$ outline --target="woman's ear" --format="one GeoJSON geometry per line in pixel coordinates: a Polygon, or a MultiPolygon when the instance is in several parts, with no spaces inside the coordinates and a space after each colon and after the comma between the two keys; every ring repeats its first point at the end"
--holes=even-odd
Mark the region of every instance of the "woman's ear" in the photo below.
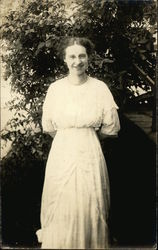
{"type": "Polygon", "coordinates": [[[64,53],[63,58],[63,60],[66,64],[66,57],[64,53]]]}

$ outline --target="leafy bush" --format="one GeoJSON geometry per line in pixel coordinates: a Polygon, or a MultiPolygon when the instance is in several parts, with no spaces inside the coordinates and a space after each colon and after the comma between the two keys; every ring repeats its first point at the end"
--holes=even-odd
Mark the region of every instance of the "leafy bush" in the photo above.
{"type": "Polygon", "coordinates": [[[144,81],[143,76],[138,73],[135,64],[139,66],[148,76],[154,80],[155,76],[155,57],[153,44],[154,40],[153,35],[150,30],[156,22],[156,13],[155,2],[151,1],[88,1],[80,1],[75,5],[71,17],[67,12],[62,0],[60,3],[56,0],[50,1],[39,1],[29,1],[23,4],[18,11],[13,11],[6,17],[6,21],[2,26],[2,38],[7,45],[7,52],[3,57],[3,61],[6,66],[6,79],[10,78],[10,82],[13,90],[20,94],[20,99],[16,98],[10,102],[10,109],[15,111],[15,115],[8,125],[8,131],[3,134],[2,138],[5,140],[12,140],[15,147],[21,141],[30,146],[30,150],[36,153],[40,158],[43,154],[41,147],[44,142],[43,137],[39,134],[42,130],[41,125],[41,113],[43,100],[47,89],[51,82],[62,76],[66,73],[66,69],[58,54],[58,47],[61,40],[66,36],[86,36],[90,38],[96,46],[96,51],[91,59],[89,67],[89,73],[105,81],[111,89],[120,107],[124,104],[127,98],[132,96],[132,91],[128,92],[131,85],[139,86],[147,91],[151,89],[151,83],[144,81]]]}

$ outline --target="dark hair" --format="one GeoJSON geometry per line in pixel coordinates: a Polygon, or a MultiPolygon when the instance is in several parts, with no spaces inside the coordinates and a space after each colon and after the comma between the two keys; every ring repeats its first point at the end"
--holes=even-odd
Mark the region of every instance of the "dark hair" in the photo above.
{"type": "Polygon", "coordinates": [[[94,49],[94,44],[88,39],[84,37],[68,37],[64,38],[60,45],[59,49],[59,53],[62,58],[62,60],[65,56],[65,52],[66,48],[75,44],[80,45],[86,48],[87,55],[90,56],[92,53],[94,49]]]}

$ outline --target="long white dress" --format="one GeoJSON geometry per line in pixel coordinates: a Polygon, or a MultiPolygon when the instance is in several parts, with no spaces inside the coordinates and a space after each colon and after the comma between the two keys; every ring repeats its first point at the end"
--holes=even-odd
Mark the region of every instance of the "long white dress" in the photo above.
{"type": "Polygon", "coordinates": [[[43,107],[42,125],[45,132],[50,132],[57,131],[50,150],[46,168],[41,207],[41,228],[37,233],[38,239],[42,244],[42,248],[47,249],[69,249],[108,248],[109,242],[108,227],[107,223],[110,200],[109,183],[107,170],[105,161],[96,131],[100,126],[103,134],[114,135],[119,131],[120,127],[117,111],[117,106],[108,88],[105,83],[96,79],[91,77],[82,85],[76,85],[70,84],[66,76],[64,79],[58,80],[49,87],[43,107]]]}

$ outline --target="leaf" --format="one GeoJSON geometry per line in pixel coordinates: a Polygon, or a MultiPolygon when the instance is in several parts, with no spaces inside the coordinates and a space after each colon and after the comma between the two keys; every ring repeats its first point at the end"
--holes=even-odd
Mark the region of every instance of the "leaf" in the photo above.
{"type": "Polygon", "coordinates": [[[47,48],[51,48],[52,46],[52,40],[50,39],[45,42],[47,43],[45,43],[47,48]]]}
{"type": "Polygon", "coordinates": [[[45,42],[41,42],[41,44],[40,42],[35,52],[35,56],[37,56],[41,50],[46,44],[45,42]]]}
{"type": "Polygon", "coordinates": [[[142,44],[146,44],[148,41],[148,39],[143,39],[138,41],[140,42],[138,43],[142,44]]]}
{"type": "Polygon", "coordinates": [[[145,53],[146,51],[147,50],[139,49],[140,54],[141,53],[145,53]]]}
{"type": "Polygon", "coordinates": [[[45,42],[40,42],[37,48],[37,50],[39,50],[45,46],[45,42]]]}
{"type": "Polygon", "coordinates": [[[27,35],[30,33],[34,33],[36,31],[33,29],[28,29],[30,30],[26,30],[25,33],[27,35]]]}

